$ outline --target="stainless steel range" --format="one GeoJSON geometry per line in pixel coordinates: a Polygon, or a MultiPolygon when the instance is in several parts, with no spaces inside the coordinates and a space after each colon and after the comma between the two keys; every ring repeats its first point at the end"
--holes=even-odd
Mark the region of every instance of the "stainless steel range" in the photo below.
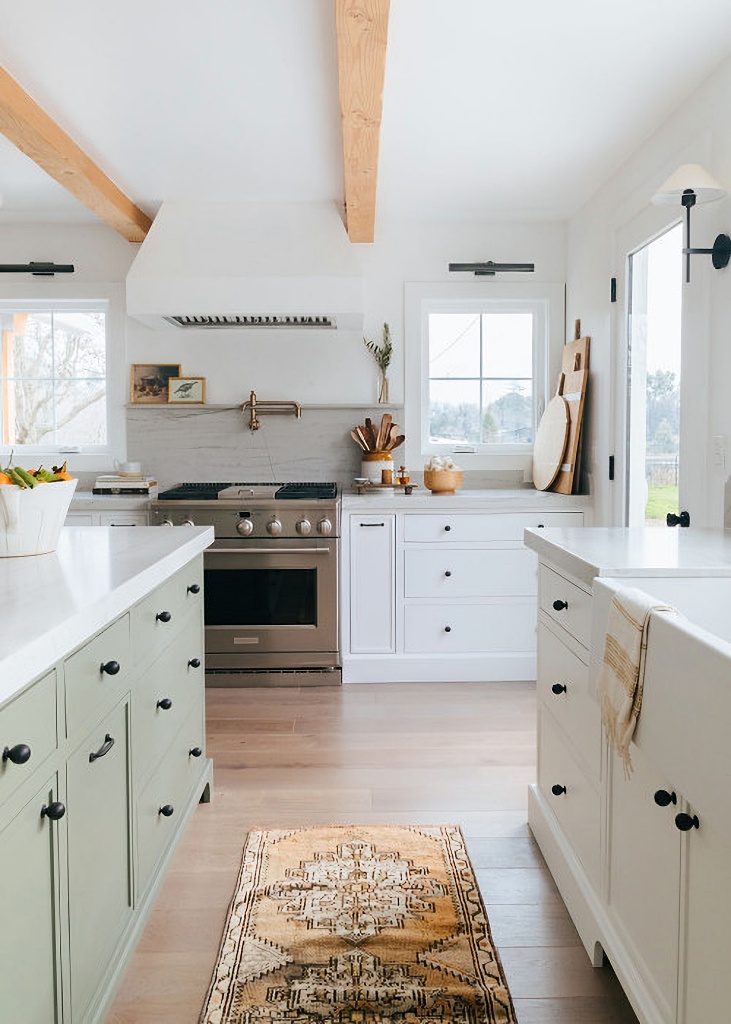
{"type": "Polygon", "coordinates": [[[153,523],[165,526],[213,525],[216,539],[204,555],[206,680],[208,686],[251,686],[338,685],[341,681],[338,633],[338,586],[339,500],[335,483],[183,483],[161,493],[152,504],[153,523]]]}

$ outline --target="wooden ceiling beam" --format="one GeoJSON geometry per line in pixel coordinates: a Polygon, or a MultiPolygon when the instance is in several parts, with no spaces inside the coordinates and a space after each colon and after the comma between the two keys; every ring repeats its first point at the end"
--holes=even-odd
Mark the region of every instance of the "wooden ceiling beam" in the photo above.
{"type": "Polygon", "coordinates": [[[4,69],[0,67],[0,132],[48,174],[95,214],[131,243],[143,241],[152,223],[151,219],[130,200],[4,69]]]}
{"type": "Polygon", "coordinates": [[[374,235],[379,146],[382,111],[390,0],[336,0],[336,21],[338,45],[339,91],[341,108],[344,164],[346,225],[350,240],[354,242],[373,242],[374,235]]]}

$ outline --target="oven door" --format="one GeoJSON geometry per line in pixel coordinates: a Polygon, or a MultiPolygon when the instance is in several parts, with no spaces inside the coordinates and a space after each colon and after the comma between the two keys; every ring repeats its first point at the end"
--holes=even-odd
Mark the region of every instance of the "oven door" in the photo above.
{"type": "Polygon", "coordinates": [[[204,553],[206,662],[210,667],[227,668],[243,667],[258,668],[278,667],[331,666],[339,664],[338,649],[337,539],[243,540],[222,538],[204,553]]]}

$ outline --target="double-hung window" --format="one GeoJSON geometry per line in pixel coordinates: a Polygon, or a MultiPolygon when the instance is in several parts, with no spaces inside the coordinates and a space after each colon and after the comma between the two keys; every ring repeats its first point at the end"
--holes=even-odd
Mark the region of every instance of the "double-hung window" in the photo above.
{"type": "Polygon", "coordinates": [[[416,455],[414,440],[417,436],[421,458],[436,454],[451,455],[464,468],[515,467],[525,469],[530,462],[535,432],[547,398],[549,350],[552,329],[560,345],[563,328],[563,296],[560,286],[487,285],[406,285],[407,342],[406,413],[410,460],[416,455]]]}

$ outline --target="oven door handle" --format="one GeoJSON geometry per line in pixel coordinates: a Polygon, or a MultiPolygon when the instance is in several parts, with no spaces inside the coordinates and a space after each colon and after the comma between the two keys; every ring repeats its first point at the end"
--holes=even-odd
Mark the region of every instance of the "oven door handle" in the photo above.
{"type": "Polygon", "coordinates": [[[318,554],[328,554],[332,553],[331,548],[327,547],[295,548],[274,547],[270,548],[256,548],[245,546],[234,548],[212,547],[207,549],[206,554],[249,554],[254,555],[265,554],[269,555],[276,554],[301,554],[305,555],[318,554]]]}

